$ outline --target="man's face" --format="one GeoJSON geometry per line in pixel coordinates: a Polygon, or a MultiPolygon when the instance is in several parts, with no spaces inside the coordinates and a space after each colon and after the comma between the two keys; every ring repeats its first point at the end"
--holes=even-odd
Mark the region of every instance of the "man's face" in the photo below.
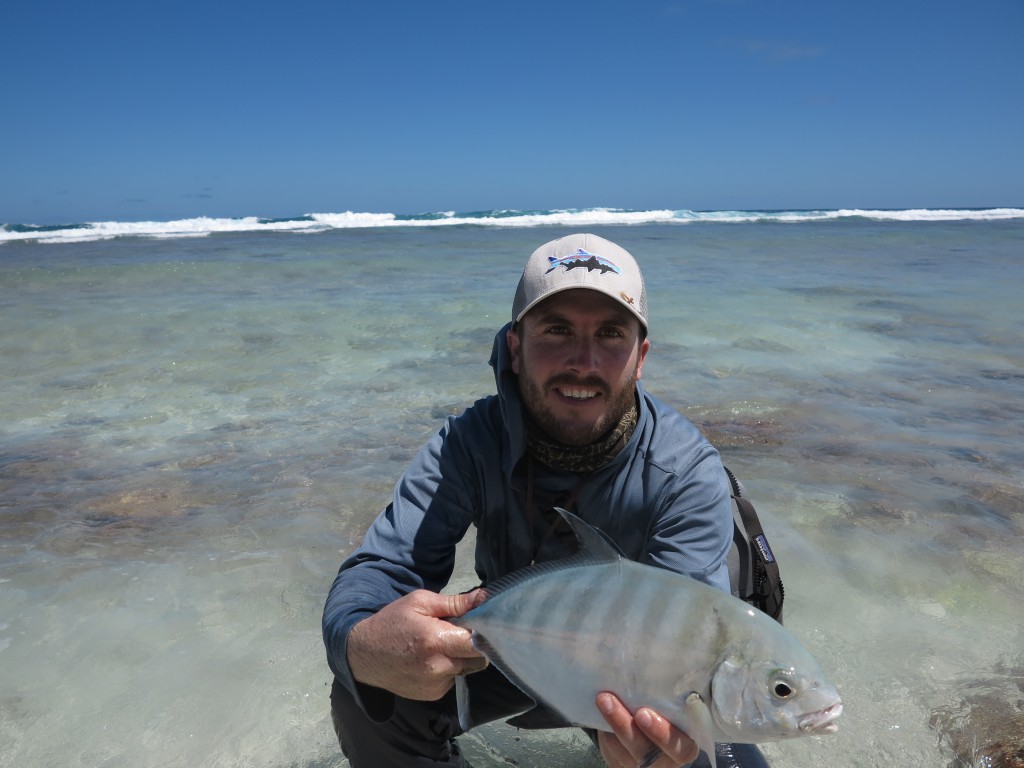
{"type": "Polygon", "coordinates": [[[518,376],[521,397],[530,416],[554,441],[566,445],[581,446],[593,443],[613,428],[634,402],[635,384],[641,376],[643,364],[650,345],[647,339],[641,341],[639,320],[618,302],[598,292],[585,289],[575,289],[558,293],[530,310],[507,337],[512,359],[512,369],[518,376]]]}

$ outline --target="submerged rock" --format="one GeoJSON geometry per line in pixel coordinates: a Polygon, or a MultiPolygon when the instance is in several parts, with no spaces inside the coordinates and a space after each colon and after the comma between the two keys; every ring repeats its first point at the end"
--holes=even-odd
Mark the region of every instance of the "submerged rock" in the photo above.
{"type": "Polygon", "coordinates": [[[953,756],[947,768],[973,768],[978,765],[987,768],[1024,768],[1024,665],[1012,667],[1000,664],[994,670],[995,676],[974,682],[964,688],[961,700],[955,704],[933,710],[929,724],[940,733],[940,742],[953,756]]]}
{"type": "Polygon", "coordinates": [[[720,449],[730,449],[760,447],[773,447],[782,445],[785,439],[785,429],[782,423],[771,417],[751,415],[728,418],[708,417],[710,418],[691,417],[696,426],[713,445],[720,449]]]}

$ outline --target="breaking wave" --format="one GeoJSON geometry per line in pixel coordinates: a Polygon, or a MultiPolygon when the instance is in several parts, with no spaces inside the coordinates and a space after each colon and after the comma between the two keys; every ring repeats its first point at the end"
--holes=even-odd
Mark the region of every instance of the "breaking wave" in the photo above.
{"type": "Polygon", "coordinates": [[[217,233],[263,232],[320,232],[339,229],[397,227],[477,226],[510,227],[625,225],[658,223],[675,224],[775,222],[784,223],[862,219],[876,221],[994,221],[1024,218],[1023,208],[874,210],[868,209],[729,211],[657,210],[629,210],[610,208],[553,210],[495,210],[468,212],[438,212],[409,215],[365,212],[313,213],[291,218],[216,218],[204,217],[165,221],[120,222],[116,221],[77,223],[62,225],[0,224],[0,244],[11,242],[70,243],[126,237],[164,238],[201,237],[217,233]]]}

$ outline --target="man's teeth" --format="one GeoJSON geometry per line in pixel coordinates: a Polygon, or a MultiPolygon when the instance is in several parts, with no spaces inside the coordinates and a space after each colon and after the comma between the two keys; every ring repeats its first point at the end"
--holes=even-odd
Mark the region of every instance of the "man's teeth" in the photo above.
{"type": "Polygon", "coordinates": [[[592,390],[578,389],[563,389],[561,391],[564,396],[575,399],[589,399],[597,396],[597,392],[592,390]]]}

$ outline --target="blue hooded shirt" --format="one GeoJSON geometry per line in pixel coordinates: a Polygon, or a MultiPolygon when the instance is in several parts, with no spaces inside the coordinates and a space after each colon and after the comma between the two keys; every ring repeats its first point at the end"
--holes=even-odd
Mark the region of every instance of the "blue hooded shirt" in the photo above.
{"type": "Polygon", "coordinates": [[[606,534],[629,559],[672,570],[730,592],[726,556],[732,540],[733,521],[729,487],[718,453],[691,422],[637,385],[638,423],[626,446],[607,465],[588,475],[550,469],[528,457],[526,423],[506,339],[507,325],[496,334],[491,360],[498,394],[481,399],[457,417],[449,417],[440,431],[424,445],[395,487],[392,501],[370,526],[361,545],[343,563],[329,593],[323,616],[323,632],[329,664],[337,679],[365,706],[347,661],[347,637],[353,625],[416,588],[441,592],[453,574],[456,546],[473,524],[476,528],[475,570],[483,585],[534,561],[564,554],[558,540],[550,540],[538,550],[538,544],[550,530],[541,509],[548,509],[574,496],[574,513],[606,534]]]}

